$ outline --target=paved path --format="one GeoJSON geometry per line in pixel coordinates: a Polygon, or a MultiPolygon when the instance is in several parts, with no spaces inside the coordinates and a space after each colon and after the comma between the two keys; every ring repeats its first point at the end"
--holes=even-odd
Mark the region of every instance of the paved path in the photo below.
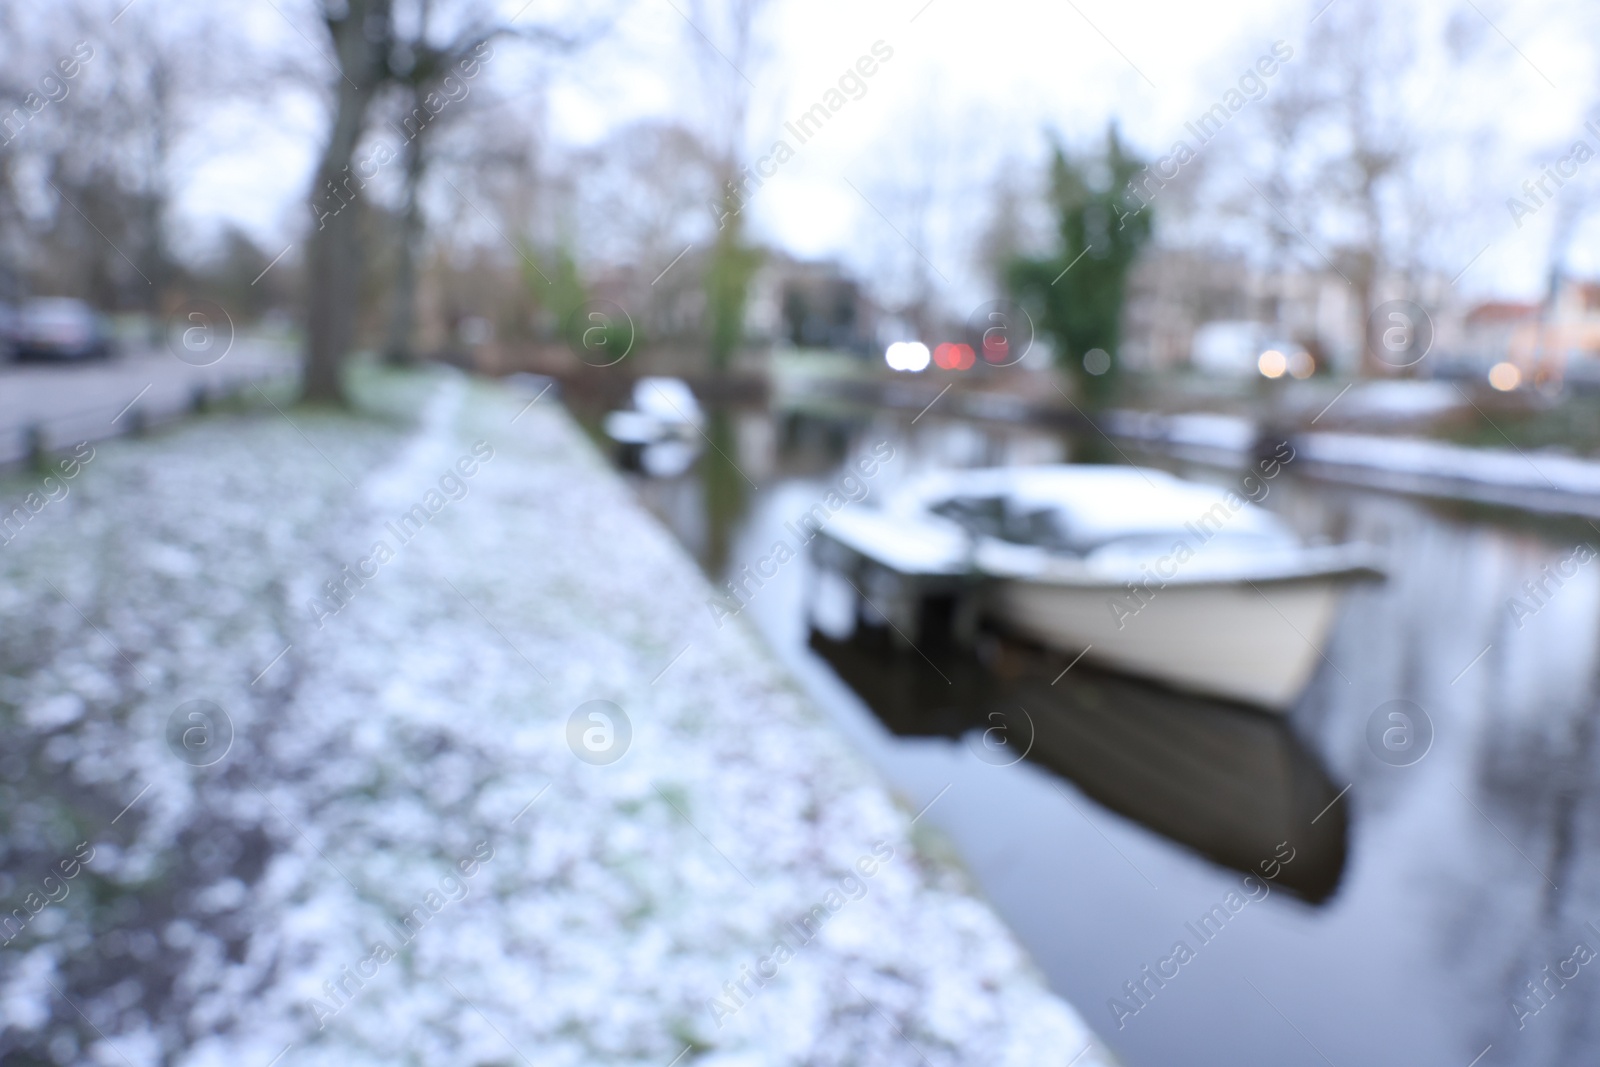
{"type": "Polygon", "coordinates": [[[19,460],[27,455],[30,428],[38,426],[47,448],[58,449],[83,440],[99,440],[129,431],[142,416],[148,423],[168,419],[191,409],[198,388],[203,388],[213,398],[247,387],[248,383],[295,372],[294,353],[277,344],[240,339],[222,359],[207,367],[186,364],[164,348],[126,346],[121,355],[110,360],[81,363],[0,362],[0,464],[19,460]]]}

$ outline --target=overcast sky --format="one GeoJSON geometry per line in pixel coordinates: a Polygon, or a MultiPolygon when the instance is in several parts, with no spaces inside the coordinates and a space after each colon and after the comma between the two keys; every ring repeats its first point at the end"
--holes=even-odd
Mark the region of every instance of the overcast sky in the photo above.
{"type": "MultiPolygon", "coordinates": [[[[940,0],[778,2],[763,29],[763,52],[746,73],[753,85],[750,147],[760,153],[781,135],[798,149],[750,206],[756,233],[798,254],[863,261],[862,245],[895,238],[870,201],[894,171],[938,158],[956,176],[990,169],[999,158],[1040,159],[1048,127],[1086,143],[1114,116],[1130,140],[1149,155],[1160,154],[1260,56],[1281,39],[1300,52],[1314,8],[1288,0],[1064,0],[1060,2],[940,0]],[[893,53],[823,131],[801,146],[782,127],[819,100],[878,41],[893,53]]],[[[1428,122],[1488,125],[1501,139],[1491,158],[1465,161],[1440,182],[1463,182],[1477,202],[1461,210],[1461,264],[1483,249],[1460,285],[1473,294],[1531,295],[1540,284],[1552,211],[1515,227],[1504,200],[1582,135],[1595,100],[1596,16],[1564,0],[1510,3],[1417,0],[1417,47],[1424,66],[1416,104],[1428,122]],[[1469,77],[1430,74],[1431,57],[1444,56],[1447,42],[1470,55],[1469,77]]],[[[589,144],[633,118],[691,113],[703,95],[692,64],[723,64],[687,27],[687,0],[634,0],[608,41],[549,72],[549,123],[560,140],[589,144]]],[[[240,220],[267,245],[284,244],[297,224],[324,119],[307,98],[270,109],[231,106],[191,170],[184,208],[198,231],[223,216],[240,220]]],[[[307,42],[264,0],[240,19],[240,29],[274,48],[309,50],[318,37],[307,20],[307,42]]],[[[531,64],[504,63],[493,70],[500,89],[514,93],[532,82],[531,64]]],[[[1573,253],[1576,266],[1600,274],[1595,241],[1581,241],[1573,253]]],[[[539,21],[543,0],[536,0],[520,18],[539,21]]],[[[1228,152],[1230,131],[1207,151],[1228,152]]],[[[526,120],[514,99],[506,121],[526,120]]],[[[955,255],[935,241],[929,258],[955,255]]],[[[973,218],[989,207],[972,197],[973,218]]],[[[284,3],[289,19],[309,14],[284,3]]],[[[522,0],[506,0],[508,16],[522,0]]]]}

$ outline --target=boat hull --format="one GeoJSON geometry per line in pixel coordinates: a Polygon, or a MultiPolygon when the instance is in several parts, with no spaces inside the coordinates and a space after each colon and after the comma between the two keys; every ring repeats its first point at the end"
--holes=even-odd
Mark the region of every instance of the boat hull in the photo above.
{"type": "Polygon", "coordinates": [[[991,611],[1008,628],[1072,655],[1087,649],[1086,659],[1192,692],[1244,702],[1281,713],[1291,706],[1315,672],[1334,621],[1345,579],[1332,576],[1308,576],[1255,582],[1194,582],[1149,589],[1140,602],[1122,586],[1004,579],[991,590],[991,611]]]}

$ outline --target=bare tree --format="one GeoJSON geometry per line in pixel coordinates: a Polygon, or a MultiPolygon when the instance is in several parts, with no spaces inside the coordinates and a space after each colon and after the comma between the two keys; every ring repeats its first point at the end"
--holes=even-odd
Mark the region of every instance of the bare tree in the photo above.
{"type": "MultiPolygon", "coordinates": [[[[1328,10],[1316,21],[1302,54],[1284,65],[1280,80],[1254,116],[1265,134],[1266,178],[1255,212],[1270,236],[1274,265],[1280,272],[1294,256],[1338,272],[1351,286],[1358,319],[1364,324],[1379,301],[1379,289],[1391,274],[1410,275],[1415,265],[1401,252],[1409,231],[1402,207],[1406,185],[1412,176],[1420,139],[1403,89],[1415,63],[1406,14],[1394,14],[1371,0],[1349,0],[1328,10]]],[[[1360,361],[1365,374],[1384,369],[1368,345],[1362,344],[1360,361]]]]}
{"type": "MultiPolygon", "coordinates": [[[[1460,263],[1445,267],[1460,252],[1452,235],[1461,229],[1440,171],[1473,135],[1470,126],[1438,120],[1452,81],[1438,78],[1429,65],[1463,62],[1447,48],[1421,56],[1418,12],[1372,0],[1342,0],[1319,14],[1307,37],[1238,122],[1254,136],[1235,140],[1226,153],[1207,146],[1209,202],[1222,210],[1212,228],[1213,236],[1231,219],[1246,218],[1268,239],[1251,259],[1278,278],[1297,265],[1337,275],[1348,284],[1354,323],[1363,328],[1379,303],[1392,294],[1419,298],[1456,273],[1460,263]]],[[[1390,370],[1368,343],[1360,343],[1359,369],[1368,375],[1390,370]]]]}
{"type": "Polygon", "coordinates": [[[342,405],[346,399],[342,375],[343,362],[354,338],[355,306],[361,260],[356,212],[343,210],[356,196],[351,168],[373,98],[390,74],[389,53],[392,45],[391,0],[326,0],[321,14],[334,49],[339,77],[334,86],[334,115],[314,178],[312,208],[317,217],[307,257],[308,293],[304,399],[342,405]]]}
{"type": "Polygon", "coordinates": [[[180,270],[172,244],[172,211],[179,175],[177,157],[181,144],[200,126],[211,107],[226,99],[246,79],[256,57],[237,49],[227,70],[214,60],[217,38],[212,14],[204,10],[170,13],[138,8],[118,15],[116,6],[99,0],[75,0],[56,9],[51,20],[32,20],[0,35],[3,65],[16,81],[0,87],[23,105],[8,112],[0,150],[0,178],[10,196],[0,197],[6,251],[19,282],[25,275],[32,287],[85,295],[104,306],[160,313],[180,270]]]}
{"type": "Polygon", "coordinates": [[[495,24],[485,14],[467,19],[460,29],[438,41],[432,0],[418,0],[414,25],[399,41],[400,58],[392,75],[400,90],[402,117],[395,127],[405,136],[405,168],[398,255],[385,356],[394,365],[412,362],[418,259],[425,230],[421,187],[442,129],[458,123],[471,112],[470,100],[482,100],[483,89],[472,89],[479,67],[493,54],[489,44],[495,37],[515,35],[519,40],[539,46],[546,54],[570,52],[593,43],[608,29],[610,18],[602,14],[568,33],[541,26],[521,29],[495,24]]]}
{"type": "MultiPolygon", "coordinates": [[[[393,365],[407,365],[414,361],[413,341],[416,313],[417,262],[424,233],[424,221],[419,193],[427,162],[423,144],[426,134],[419,129],[407,147],[397,260],[388,336],[384,349],[385,361],[393,365]]],[[[418,80],[408,85],[405,102],[411,115],[425,110],[427,92],[424,83],[418,80]]]]}
{"type": "MultiPolygon", "coordinates": [[[[344,212],[369,174],[350,173],[376,97],[385,88],[398,87],[406,109],[398,128],[404,134],[406,163],[396,294],[389,331],[389,352],[403,358],[408,355],[414,311],[417,254],[424,227],[418,193],[427,167],[427,148],[438,116],[446,110],[450,81],[466,78],[493,52],[489,43],[504,36],[569,48],[598,37],[608,19],[593,16],[587,28],[568,35],[543,27],[521,27],[502,21],[485,0],[463,0],[443,18],[431,0],[416,0],[398,9],[392,0],[326,0],[323,16],[339,64],[331,128],[317,172],[312,208],[316,221],[309,257],[309,303],[304,397],[309,400],[343,404],[342,365],[354,340],[357,288],[361,273],[360,231],[355,212],[344,212]]],[[[395,150],[381,143],[362,167],[369,172],[393,159],[395,150]]]]}
{"type": "Polygon", "coordinates": [[[744,239],[747,221],[744,209],[753,193],[748,167],[741,164],[745,154],[754,71],[761,57],[756,26],[769,0],[724,0],[720,5],[698,0],[690,8],[688,34],[692,46],[704,53],[701,69],[705,79],[710,144],[716,154],[718,197],[722,206],[704,277],[709,358],[713,372],[720,375],[730,364],[741,338],[749,286],[759,262],[759,252],[744,239]]]}

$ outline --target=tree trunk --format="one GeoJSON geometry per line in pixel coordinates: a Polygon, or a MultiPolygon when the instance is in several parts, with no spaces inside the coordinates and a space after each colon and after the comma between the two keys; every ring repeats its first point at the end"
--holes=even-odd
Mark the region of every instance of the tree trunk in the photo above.
{"type": "MultiPolygon", "coordinates": [[[[405,195],[389,334],[385,349],[385,362],[397,366],[406,366],[416,361],[413,343],[417,282],[417,260],[421,247],[424,228],[419,199],[419,189],[426,162],[424,151],[424,130],[419,130],[407,147],[407,168],[405,178],[405,195]]],[[[414,90],[412,108],[422,108],[421,93],[414,90]]]]}
{"type": "Polygon", "coordinates": [[[172,259],[167,240],[171,195],[168,177],[171,151],[170,123],[172,113],[171,72],[166,68],[163,57],[153,57],[151,70],[152,122],[153,126],[148,181],[144,203],[145,244],[143,257],[149,285],[143,305],[149,314],[146,339],[152,347],[158,347],[165,335],[166,293],[172,281],[172,259]]]}
{"type": "Polygon", "coordinates": [[[1378,347],[1384,343],[1384,328],[1382,324],[1374,324],[1371,317],[1376,309],[1377,268],[1372,255],[1364,251],[1358,256],[1357,276],[1353,279],[1360,325],[1361,348],[1357,376],[1371,378],[1384,376],[1392,367],[1379,356],[1378,347]]]}
{"type": "Polygon", "coordinates": [[[743,215],[737,200],[730,195],[724,197],[724,218],[710,252],[705,281],[708,351],[711,374],[720,381],[731,367],[743,337],[744,321],[750,282],[759,263],[759,254],[743,242],[743,215]]]}
{"type": "Polygon", "coordinates": [[[303,400],[337,404],[347,403],[342,374],[344,360],[353,341],[361,255],[357,214],[362,182],[350,169],[365,123],[366,113],[382,75],[388,36],[389,0],[348,0],[342,17],[327,19],[341,70],[334,121],[318,170],[311,201],[314,224],[308,255],[308,305],[303,400]]]}

